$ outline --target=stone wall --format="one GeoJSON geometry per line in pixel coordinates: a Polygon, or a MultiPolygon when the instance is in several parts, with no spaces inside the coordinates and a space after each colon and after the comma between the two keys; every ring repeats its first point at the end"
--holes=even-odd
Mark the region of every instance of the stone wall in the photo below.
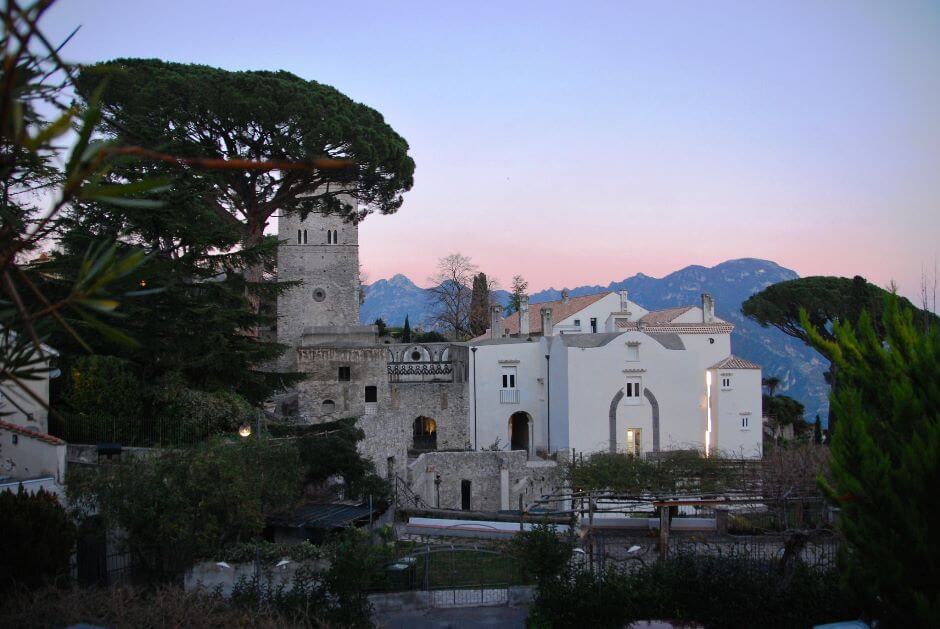
{"type": "Polygon", "coordinates": [[[462,483],[466,480],[470,481],[471,492],[470,511],[494,512],[505,509],[518,509],[520,495],[525,506],[530,506],[541,497],[552,494],[563,486],[563,466],[552,460],[528,460],[525,451],[482,451],[478,452],[432,452],[423,454],[409,466],[409,481],[413,491],[420,496],[429,507],[445,509],[462,509],[462,483]]]}

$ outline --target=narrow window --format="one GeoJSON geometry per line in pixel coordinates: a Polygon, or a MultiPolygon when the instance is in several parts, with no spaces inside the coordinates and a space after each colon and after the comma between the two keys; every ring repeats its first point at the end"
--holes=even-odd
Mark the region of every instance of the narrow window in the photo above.
{"type": "Polygon", "coordinates": [[[349,366],[340,366],[338,369],[338,381],[351,381],[351,371],[349,366]]]}
{"type": "Polygon", "coordinates": [[[377,386],[365,386],[365,403],[377,403],[377,386]]]}
{"type": "Polygon", "coordinates": [[[471,480],[461,480],[461,506],[462,510],[470,511],[471,506],[471,480]]]}
{"type": "Polygon", "coordinates": [[[721,381],[721,386],[722,390],[732,390],[732,381],[731,376],[722,376],[721,381]]]}
{"type": "Polygon", "coordinates": [[[590,321],[591,333],[597,333],[597,319],[595,318],[591,318],[590,321]]]}
{"type": "Polygon", "coordinates": [[[749,427],[749,416],[745,415],[741,417],[741,428],[744,429],[748,429],[749,427]]]}
{"type": "Polygon", "coordinates": [[[332,244],[333,242],[332,235],[333,237],[332,231],[330,230],[327,231],[328,239],[328,244],[332,244]]]}
{"type": "Polygon", "coordinates": [[[639,361],[639,343],[627,344],[627,361],[634,362],[639,361]]]}
{"type": "Polygon", "coordinates": [[[628,378],[625,387],[625,402],[629,404],[638,404],[640,400],[641,382],[639,378],[628,378]]]}
{"type": "Polygon", "coordinates": [[[338,234],[337,230],[333,230],[333,242],[334,244],[338,244],[338,234]]]}
{"type": "Polygon", "coordinates": [[[303,231],[303,244],[307,244],[308,242],[308,236],[307,231],[305,228],[303,231]]]}
{"type": "Polygon", "coordinates": [[[297,236],[297,244],[302,244],[302,231],[298,229],[297,236]]]}

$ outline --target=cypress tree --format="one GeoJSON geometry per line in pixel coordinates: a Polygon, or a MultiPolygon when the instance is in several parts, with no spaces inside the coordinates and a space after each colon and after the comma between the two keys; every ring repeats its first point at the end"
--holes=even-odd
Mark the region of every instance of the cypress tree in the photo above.
{"type": "Polygon", "coordinates": [[[408,315],[406,315],[404,323],[402,330],[401,337],[402,342],[406,343],[411,342],[412,335],[408,315]]]}
{"type": "Polygon", "coordinates": [[[818,414],[815,416],[814,431],[814,443],[818,444],[822,444],[823,440],[822,437],[822,433],[821,420],[818,414]]]}
{"type": "Polygon", "coordinates": [[[469,321],[471,335],[476,336],[484,334],[488,326],[490,302],[489,280],[482,271],[473,277],[473,280],[470,307],[470,316],[469,321]]]}
{"type": "Polygon", "coordinates": [[[849,322],[835,322],[831,341],[812,326],[804,310],[801,317],[813,345],[832,358],[839,371],[840,385],[830,398],[840,428],[830,435],[832,485],[823,485],[830,499],[840,508],[839,527],[845,539],[844,574],[852,591],[864,597],[869,612],[892,626],[940,626],[940,548],[935,539],[940,526],[940,510],[936,497],[936,483],[940,476],[940,331],[933,327],[928,333],[915,323],[913,311],[901,307],[898,297],[890,296],[885,299],[882,337],[867,312],[862,312],[855,327],[849,322]]]}

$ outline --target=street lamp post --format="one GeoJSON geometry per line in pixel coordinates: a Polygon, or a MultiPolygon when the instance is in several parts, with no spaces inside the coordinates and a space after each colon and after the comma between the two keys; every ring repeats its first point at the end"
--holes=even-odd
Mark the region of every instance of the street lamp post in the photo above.
{"type": "Polygon", "coordinates": [[[551,408],[550,405],[550,355],[546,354],[545,356],[546,362],[546,379],[547,425],[547,455],[551,455],[551,438],[550,428],[551,430],[550,415],[551,408]]]}

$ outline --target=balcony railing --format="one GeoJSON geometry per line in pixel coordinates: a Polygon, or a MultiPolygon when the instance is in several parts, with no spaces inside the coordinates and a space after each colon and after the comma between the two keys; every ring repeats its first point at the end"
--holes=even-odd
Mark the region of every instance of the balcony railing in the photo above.
{"type": "Polygon", "coordinates": [[[520,393],[519,389],[500,389],[500,403],[507,404],[519,404],[520,400],[520,393]]]}
{"type": "Polygon", "coordinates": [[[389,362],[387,369],[390,382],[453,382],[454,366],[451,361],[440,362],[434,361],[426,362],[389,362]]]}

